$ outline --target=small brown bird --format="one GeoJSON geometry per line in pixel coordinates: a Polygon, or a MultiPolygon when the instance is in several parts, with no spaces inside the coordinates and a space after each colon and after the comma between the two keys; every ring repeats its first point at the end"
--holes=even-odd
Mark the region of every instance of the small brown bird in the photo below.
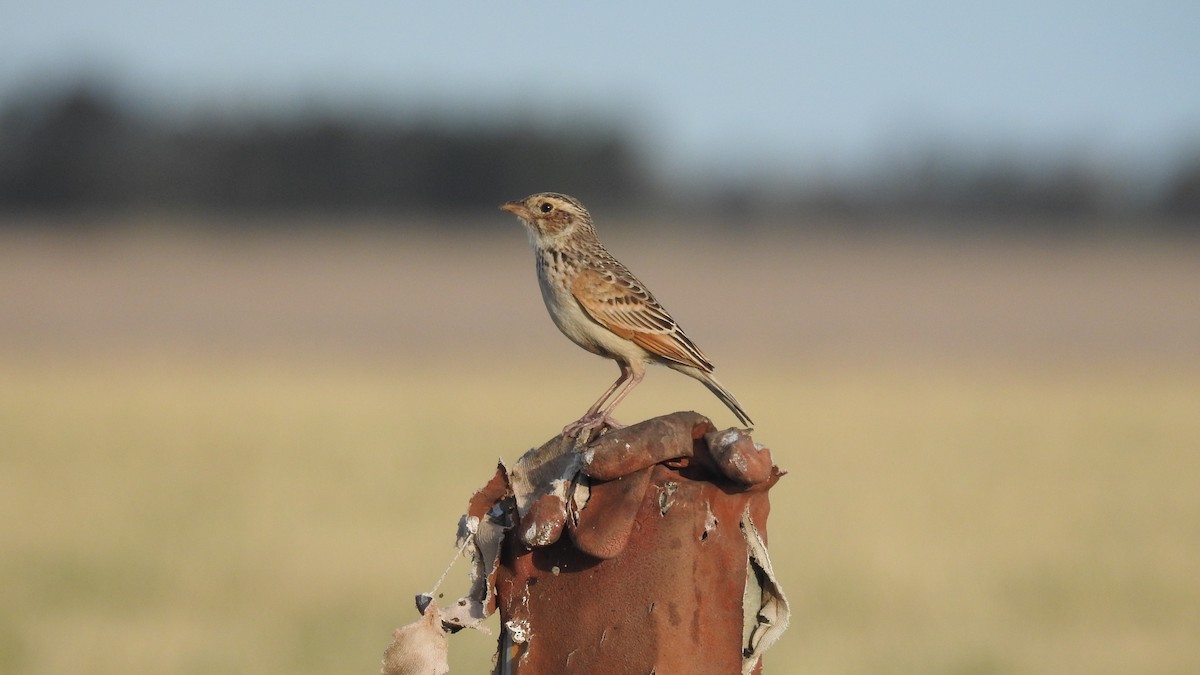
{"type": "Polygon", "coordinates": [[[536,259],[537,276],[545,305],[559,330],[583,349],[618,362],[621,375],[580,419],[564,428],[564,433],[577,434],[605,426],[620,427],[611,416],[613,410],[644,377],[648,362],[664,365],[702,382],[747,426],[753,422],[734,396],[713,377],[714,367],[644,285],[599,242],[589,213],[577,199],[557,193],[538,193],[519,201],[506,202],[500,208],[517,216],[525,224],[536,259]]]}

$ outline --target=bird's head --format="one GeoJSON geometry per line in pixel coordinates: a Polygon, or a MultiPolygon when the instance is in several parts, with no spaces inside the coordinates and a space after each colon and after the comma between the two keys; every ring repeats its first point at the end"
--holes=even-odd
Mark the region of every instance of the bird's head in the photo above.
{"type": "Polygon", "coordinates": [[[567,195],[556,193],[537,193],[522,200],[503,203],[500,208],[517,216],[526,226],[532,243],[536,246],[548,245],[584,232],[593,233],[591,216],[579,201],[567,195]]]}

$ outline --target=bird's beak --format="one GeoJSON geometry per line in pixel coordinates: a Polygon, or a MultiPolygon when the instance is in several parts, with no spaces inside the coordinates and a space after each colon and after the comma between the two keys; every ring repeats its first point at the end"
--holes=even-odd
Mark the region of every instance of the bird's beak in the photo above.
{"type": "Polygon", "coordinates": [[[511,213],[522,219],[527,219],[531,214],[529,210],[522,201],[511,201],[500,205],[500,209],[511,213]]]}

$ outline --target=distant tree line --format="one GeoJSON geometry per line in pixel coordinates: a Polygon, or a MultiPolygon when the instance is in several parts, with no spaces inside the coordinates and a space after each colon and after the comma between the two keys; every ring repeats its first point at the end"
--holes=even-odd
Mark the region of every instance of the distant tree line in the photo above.
{"type": "Polygon", "coordinates": [[[453,212],[489,206],[527,194],[531,185],[556,184],[588,194],[598,202],[640,198],[648,179],[623,133],[599,123],[563,131],[542,131],[516,121],[477,126],[441,124],[434,121],[390,122],[329,114],[293,118],[171,120],[159,115],[134,112],[110,95],[87,85],[53,96],[14,101],[0,110],[0,211],[50,212],[142,209],[250,212],[315,211],[382,213],[422,211],[453,212]]]}
{"type": "Polygon", "coordinates": [[[450,214],[490,207],[544,185],[587,196],[590,204],[628,210],[650,206],[728,213],[749,211],[761,216],[785,214],[972,214],[1059,217],[1067,219],[1115,214],[1153,216],[1177,229],[1200,232],[1200,150],[1147,194],[1130,195],[1123,175],[1070,161],[1047,165],[1011,158],[968,160],[952,151],[931,152],[881,167],[873,176],[772,186],[768,192],[755,182],[736,185],[718,181],[672,189],[648,167],[630,133],[611,121],[596,119],[548,129],[514,119],[472,124],[339,114],[185,118],[133,109],[109,91],[86,83],[60,90],[15,97],[0,106],[0,214],[161,211],[267,213],[306,211],[387,214],[430,212],[450,214]]]}

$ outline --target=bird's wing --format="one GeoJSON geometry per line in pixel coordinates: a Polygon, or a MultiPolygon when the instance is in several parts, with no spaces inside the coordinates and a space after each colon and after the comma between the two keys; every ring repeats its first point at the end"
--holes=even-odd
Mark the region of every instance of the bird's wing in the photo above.
{"type": "Polygon", "coordinates": [[[603,327],[660,357],[709,372],[713,371],[713,366],[699,349],[682,331],[674,320],[642,284],[631,276],[614,271],[583,268],[578,274],[572,285],[572,294],[589,316],[603,327]]]}

